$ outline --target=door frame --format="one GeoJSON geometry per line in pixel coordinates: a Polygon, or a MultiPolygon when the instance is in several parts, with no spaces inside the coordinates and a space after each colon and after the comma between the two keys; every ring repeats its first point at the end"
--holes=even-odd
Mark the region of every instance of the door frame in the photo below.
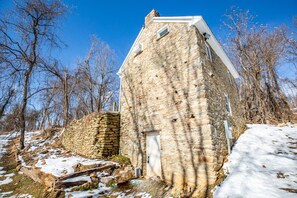
{"type": "Polygon", "coordinates": [[[147,163],[148,157],[148,136],[155,136],[153,135],[159,136],[159,156],[160,154],[159,161],[159,165],[160,171],[158,175],[155,176],[160,176],[158,177],[162,178],[162,167],[161,162],[162,154],[161,150],[162,152],[161,145],[161,135],[160,130],[151,130],[153,131],[149,131],[145,132],[145,156],[144,160],[145,168],[145,177],[151,177],[152,175],[149,176],[148,173],[148,161],[147,163]]]}

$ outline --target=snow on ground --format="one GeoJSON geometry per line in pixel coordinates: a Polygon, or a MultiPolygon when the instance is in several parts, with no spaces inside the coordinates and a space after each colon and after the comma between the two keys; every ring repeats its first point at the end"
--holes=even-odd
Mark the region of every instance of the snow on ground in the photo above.
{"type": "MultiPolygon", "coordinates": [[[[1,135],[0,136],[0,158],[7,153],[7,151],[5,147],[10,143],[11,139],[12,138],[16,136],[13,134],[3,134],[1,135]]],[[[7,172],[4,170],[3,171],[3,167],[0,167],[0,186],[3,185],[10,183],[13,181],[12,178],[14,175],[13,173],[8,174],[4,174],[7,172]]]]}
{"type": "MultiPolygon", "coordinates": [[[[57,140],[60,138],[61,134],[56,134],[53,138],[45,140],[41,137],[41,131],[34,132],[25,132],[25,152],[22,152],[18,157],[21,162],[22,166],[26,167],[30,167],[34,166],[40,168],[40,170],[46,173],[49,173],[57,177],[58,177],[70,174],[75,171],[73,167],[78,164],[84,165],[105,164],[117,163],[107,161],[99,160],[93,160],[85,158],[75,154],[76,153],[67,152],[62,149],[52,146],[55,142],[57,140]],[[33,159],[33,165],[30,160],[26,162],[27,156],[28,154],[30,159],[33,159]]],[[[97,189],[88,190],[84,191],[77,191],[71,192],[72,188],[65,189],[65,197],[81,198],[90,197],[96,197],[104,195],[110,193],[112,187],[107,187],[104,183],[100,183],[97,189]]],[[[16,133],[13,135],[0,135],[0,157],[7,152],[4,148],[8,145],[12,138],[16,137],[18,135],[16,133]]],[[[120,192],[116,196],[120,198],[124,197],[131,198],[135,196],[145,198],[150,198],[151,196],[147,193],[143,192],[137,193],[120,192]]],[[[7,172],[1,169],[4,167],[0,167],[0,177],[5,175],[5,179],[0,181],[0,186],[7,183],[12,182],[13,173],[11,174],[4,174],[7,172]]],[[[0,192],[0,197],[8,197],[12,198],[17,197],[31,198],[33,195],[26,194],[10,195],[14,192],[0,192]]],[[[79,176],[77,177],[68,179],[63,182],[86,181],[91,182],[90,176],[79,176]]],[[[97,172],[98,176],[103,176],[108,174],[104,172],[97,172]]],[[[23,174],[20,171],[19,174],[23,174]]]]}
{"type": "MultiPolygon", "coordinates": [[[[41,168],[41,172],[49,173],[57,177],[58,177],[70,174],[75,171],[73,167],[78,164],[84,165],[99,164],[112,163],[101,160],[93,160],[82,157],[73,153],[67,152],[59,148],[52,147],[53,143],[61,137],[56,133],[53,138],[45,140],[42,138],[35,135],[41,135],[41,131],[36,132],[26,133],[25,139],[26,143],[27,150],[31,156],[31,158],[38,162],[33,166],[41,168]]],[[[22,166],[31,167],[25,161],[23,156],[19,154],[19,158],[22,163],[22,166]]]]}
{"type": "Polygon", "coordinates": [[[149,193],[143,192],[137,193],[133,193],[128,195],[124,192],[120,193],[117,197],[118,198],[132,198],[136,197],[147,198],[152,198],[152,197],[149,193]]]}
{"type": "Polygon", "coordinates": [[[7,153],[6,149],[4,148],[8,145],[12,138],[15,138],[17,135],[17,133],[14,133],[10,134],[1,134],[0,137],[0,158],[7,153]]]}
{"type": "Polygon", "coordinates": [[[228,162],[224,164],[225,173],[228,175],[221,185],[216,188],[214,192],[214,198],[241,197],[265,198],[270,197],[282,197],[291,198],[296,197],[296,192],[287,192],[290,190],[292,191],[297,190],[297,127],[279,127],[268,125],[249,125],[249,129],[239,138],[234,147],[231,154],[228,158],[228,162]]]}
{"type": "Polygon", "coordinates": [[[33,196],[29,194],[24,194],[10,195],[14,192],[12,191],[8,191],[10,192],[0,192],[0,197],[3,198],[33,198],[33,196]]]}
{"type": "Polygon", "coordinates": [[[96,198],[100,195],[103,195],[107,193],[111,190],[111,187],[106,187],[106,185],[101,183],[99,183],[98,189],[94,189],[85,191],[77,191],[71,192],[67,190],[66,191],[65,198],[71,198],[69,197],[80,198],[92,197],[96,198]]]}
{"type": "Polygon", "coordinates": [[[95,160],[91,160],[78,156],[62,157],[54,154],[49,156],[48,155],[47,159],[41,160],[40,158],[37,163],[36,165],[35,163],[35,167],[40,167],[42,172],[49,173],[50,173],[57,177],[64,176],[64,175],[74,173],[74,168],[72,167],[79,163],[84,165],[91,164],[102,164],[105,162],[103,161],[95,160]]]}
{"type": "MultiPolygon", "coordinates": [[[[14,133],[10,134],[1,134],[0,137],[0,158],[2,158],[7,152],[6,146],[8,146],[12,139],[18,136],[18,134],[17,133],[14,133]]],[[[14,173],[6,174],[5,175],[6,171],[2,169],[4,168],[2,167],[0,167],[0,178],[4,178],[0,180],[0,186],[3,185],[11,183],[13,181],[12,177],[14,176],[14,173]]],[[[0,192],[0,197],[20,198],[32,198],[32,195],[26,194],[20,194],[12,196],[10,194],[14,193],[11,191],[9,192],[0,192]]]]}
{"type": "Polygon", "coordinates": [[[13,181],[12,178],[15,174],[13,173],[8,174],[0,175],[1,176],[5,177],[5,179],[4,180],[0,180],[0,186],[3,185],[10,183],[13,181]]]}

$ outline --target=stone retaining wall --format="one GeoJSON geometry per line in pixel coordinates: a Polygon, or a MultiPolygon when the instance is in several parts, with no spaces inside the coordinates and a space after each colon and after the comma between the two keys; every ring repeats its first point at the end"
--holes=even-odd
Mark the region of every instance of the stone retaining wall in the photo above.
{"type": "Polygon", "coordinates": [[[102,113],[94,113],[84,117],[83,119],[73,121],[65,130],[62,136],[62,143],[64,147],[68,150],[73,151],[84,156],[92,158],[100,158],[118,154],[119,150],[119,137],[120,117],[119,113],[111,112],[106,112],[102,113]]]}

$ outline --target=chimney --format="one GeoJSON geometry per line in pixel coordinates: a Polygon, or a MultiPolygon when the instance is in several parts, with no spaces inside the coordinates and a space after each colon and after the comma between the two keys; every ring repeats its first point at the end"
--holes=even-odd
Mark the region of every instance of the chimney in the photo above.
{"type": "Polygon", "coordinates": [[[159,17],[160,15],[154,8],[145,18],[145,25],[148,25],[153,19],[153,17],[159,17]]]}

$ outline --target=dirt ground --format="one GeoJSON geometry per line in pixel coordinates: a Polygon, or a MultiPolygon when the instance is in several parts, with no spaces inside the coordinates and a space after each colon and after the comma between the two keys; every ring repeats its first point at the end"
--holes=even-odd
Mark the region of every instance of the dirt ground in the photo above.
{"type": "MultiPolygon", "coordinates": [[[[2,193],[7,192],[13,192],[7,195],[2,195],[3,197],[7,196],[8,197],[15,195],[23,195],[28,194],[33,196],[31,197],[42,198],[51,198],[64,197],[64,193],[58,192],[47,192],[47,187],[41,184],[36,182],[24,174],[20,174],[18,170],[20,161],[18,163],[17,156],[17,151],[16,147],[19,140],[16,138],[10,142],[9,146],[5,148],[9,152],[3,156],[0,160],[0,166],[7,172],[4,174],[14,173],[14,176],[12,177],[13,181],[7,184],[0,186],[0,198],[2,193]]],[[[120,196],[120,197],[131,196],[138,198],[143,196],[133,196],[140,192],[145,192],[149,193],[153,197],[164,197],[170,188],[160,181],[137,179],[121,185],[113,186],[111,192],[107,195],[101,196],[104,198],[114,198],[120,196]]],[[[1,181],[6,178],[0,178],[1,181]]]]}
{"type": "Polygon", "coordinates": [[[1,167],[5,168],[3,170],[7,171],[7,175],[8,173],[12,173],[16,174],[12,177],[13,181],[12,182],[5,185],[1,185],[0,188],[0,193],[7,192],[12,192],[9,196],[20,194],[29,194],[33,196],[34,197],[44,197],[45,187],[40,184],[35,182],[31,179],[22,174],[18,174],[17,168],[18,164],[16,160],[16,151],[17,153],[16,147],[18,139],[14,139],[8,147],[6,147],[6,149],[11,152],[9,152],[3,156],[0,160],[0,167],[1,167]]]}

